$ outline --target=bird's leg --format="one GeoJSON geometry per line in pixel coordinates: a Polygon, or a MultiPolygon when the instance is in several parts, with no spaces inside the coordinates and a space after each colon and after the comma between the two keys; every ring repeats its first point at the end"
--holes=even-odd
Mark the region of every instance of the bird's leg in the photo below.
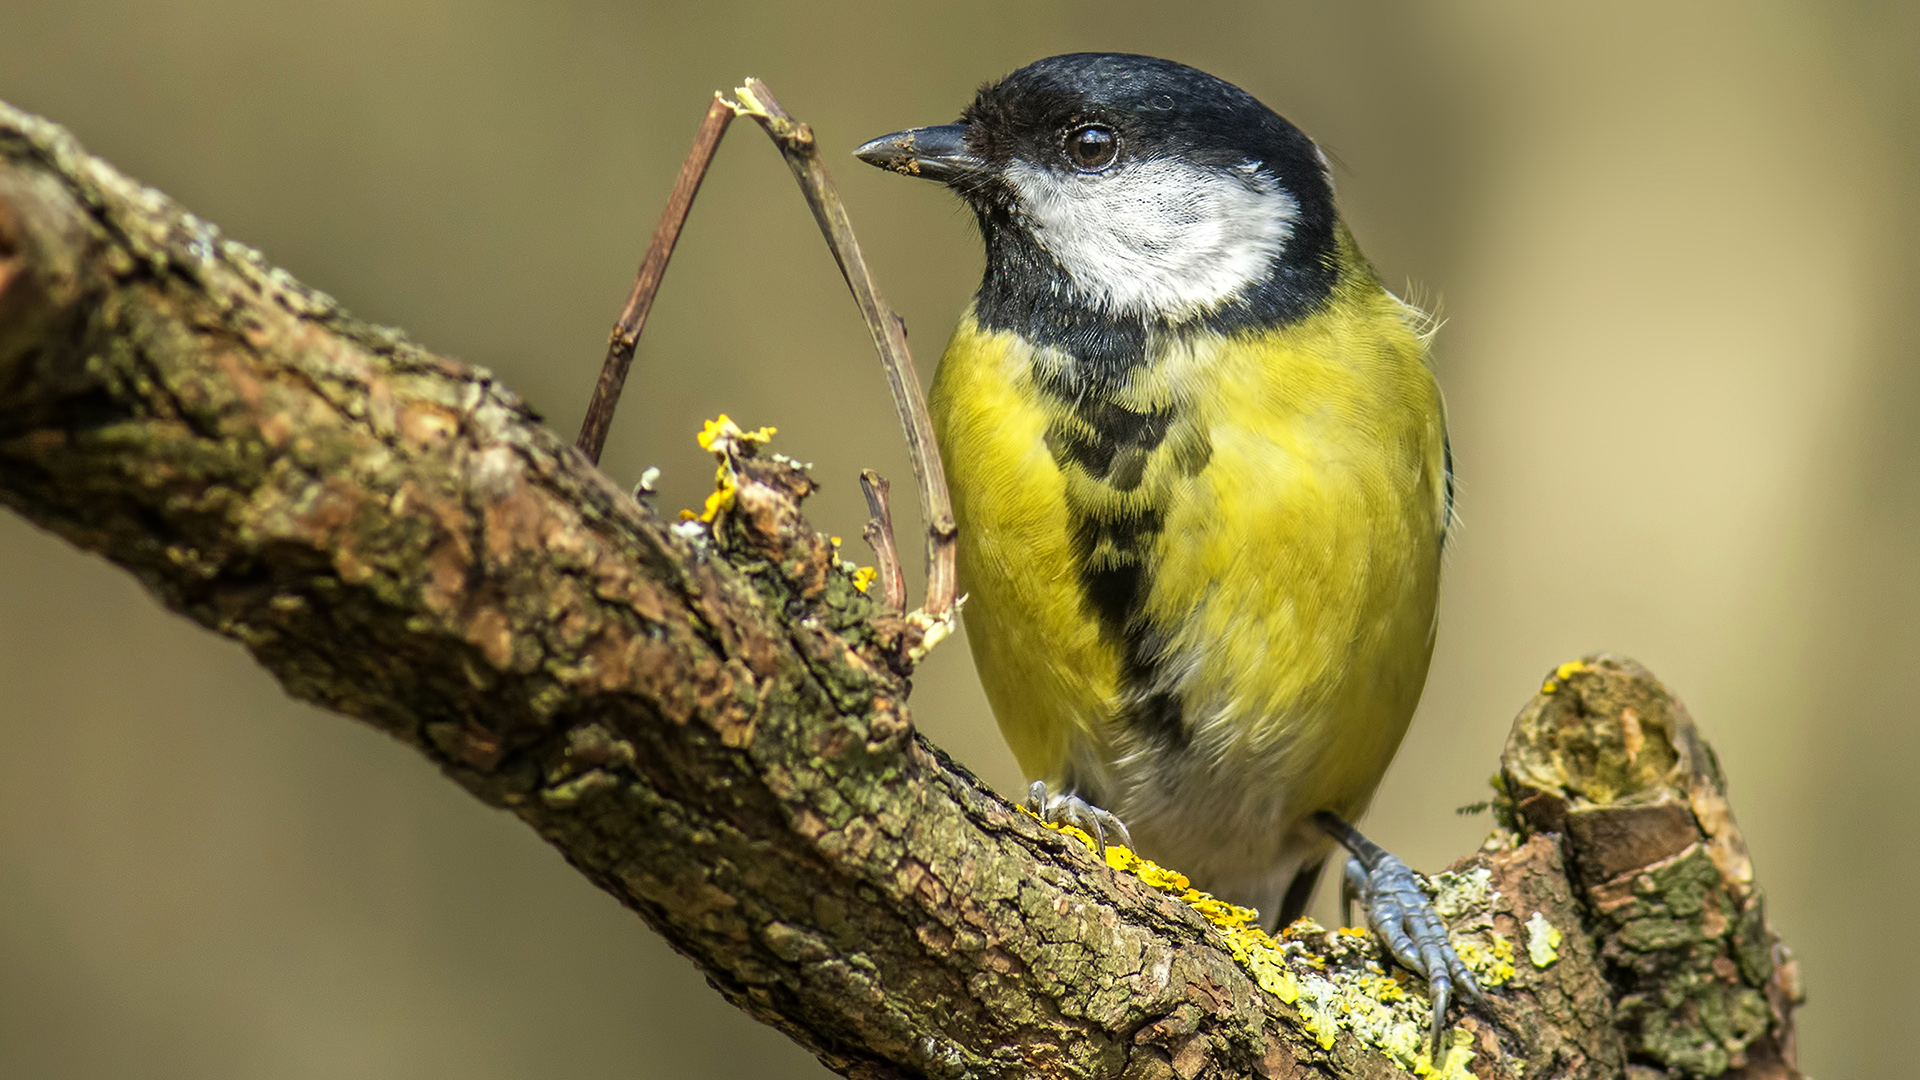
{"type": "Polygon", "coordinates": [[[1351,872],[1343,872],[1341,886],[1341,926],[1349,927],[1354,925],[1353,910],[1355,902],[1361,899],[1361,892],[1351,872]]]}
{"type": "Polygon", "coordinates": [[[1450,944],[1448,933],[1421,886],[1419,877],[1404,862],[1373,843],[1337,815],[1323,811],[1315,815],[1316,824],[1352,854],[1345,866],[1346,889],[1358,896],[1373,928],[1385,941],[1394,960],[1427,980],[1434,1004],[1430,1030],[1431,1056],[1437,1068],[1441,1059],[1440,1038],[1452,990],[1457,986],[1469,999],[1484,1005],[1484,999],[1475,979],[1450,944]]]}
{"type": "Polygon", "coordinates": [[[1041,820],[1050,824],[1061,823],[1074,825],[1093,836],[1103,857],[1106,849],[1106,837],[1110,832],[1123,845],[1132,850],[1133,842],[1125,825],[1113,814],[1070,793],[1051,794],[1045,782],[1037,780],[1030,787],[1026,805],[1041,820]]]}

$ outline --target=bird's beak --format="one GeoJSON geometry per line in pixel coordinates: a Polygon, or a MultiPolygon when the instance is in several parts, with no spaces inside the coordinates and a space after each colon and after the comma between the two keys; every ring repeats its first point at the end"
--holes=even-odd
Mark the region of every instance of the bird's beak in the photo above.
{"type": "Polygon", "coordinates": [[[964,147],[966,124],[952,124],[911,129],[887,135],[864,144],[854,151],[855,156],[869,164],[905,175],[916,176],[949,184],[980,172],[986,163],[964,147]]]}

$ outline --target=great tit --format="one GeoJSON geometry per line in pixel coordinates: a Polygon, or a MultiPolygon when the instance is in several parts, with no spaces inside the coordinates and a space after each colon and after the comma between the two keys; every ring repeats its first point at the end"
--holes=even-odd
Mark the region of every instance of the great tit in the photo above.
{"type": "Polygon", "coordinates": [[[983,88],[958,122],[884,135],[855,151],[868,164],[945,183],[975,212],[986,251],[984,278],[941,359],[929,401],[953,496],[966,630],[987,697],[1044,817],[1079,821],[1189,875],[1197,886],[1287,924],[1302,913],[1335,838],[1352,850],[1347,876],[1395,956],[1433,988],[1436,1041],[1451,986],[1480,995],[1409,869],[1352,830],[1402,739],[1427,677],[1453,484],[1442,400],[1428,361],[1429,319],[1382,286],[1337,213],[1327,157],[1305,134],[1241,89],[1189,66],[1139,55],[1071,54],[1041,60],[983,88]]]}

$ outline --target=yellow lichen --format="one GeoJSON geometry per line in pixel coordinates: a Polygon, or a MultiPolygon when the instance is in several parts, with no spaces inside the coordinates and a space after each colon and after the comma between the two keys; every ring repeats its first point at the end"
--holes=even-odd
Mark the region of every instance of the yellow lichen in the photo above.
{"type": "Polygon", "coordinates": [[[743,430],[727,414],[723,413],[717,418],[705,422],[695,439],[702,449],[714,453],[719,464],[716,470],[715,491],[708,496],[701,511],[680,510],[680,520],[697,520],[711,524],[735,502],[736,490],[730,455],[741,448],[763,445],[777,433],[777,427],[766,426],[750,431],[743,430]]]}
{"type": "Polygon", "coordinates": [[[1485,867],[1476,867],[1460,873],[1444,871],[1431,876],[1437,891],[1434,901],[1435,912],[1448,921],[1455,921],[1486,907],[1492,895],[1491,883],[1492,877],[1491,871],[1485,867]]]}
{"type": "Polygon", "coordinates": [[[1181,895],[1181,899],[1214,924],[1224,929],[1240,929],[1258,920],[1258,911],[1230,904],[1198,890],[1188,889],[1181,895]]]}
{"type": "Polygon", "coordinates": [[[1498,892],[1492,888],[1492,871],[1486,867],[1478,866],[1458,872],[1447,871],[1433,875],[1431,880],[1436,887],[1434,910],[1452,929],[1450,938],[1456,952],[1483,987],[1498,986],[1511,981],[1516,973],[1514,944],[1494,930],[1491,915],[1492,903],[1498,892]]]}
{"type": "MultiPolygon", "coordinates": [[[[1309,917],[1296,920],[1276,938],[1258,927],[1258,913],[1193,888],[1187,876],[1161,866],[1118,844],[1107,844],[1103,857],[1109,867],[1181,900],[1217,927],[1230,954],[1263,990],[1298,1010],[1300,1026],[1324,1049],[1331,1049],[1344,1029],[1415,1075],[1467,1080],[1473,1055],[1466,1031],[1451,1031],[1443,1067],[1435,1071],[1427,1049],[1431,1001],[1410,989],[1399,970],[1390,975],[1379,963],[1380,950],[1372,935],[1364,929],[1344,928],[1330,932],[1309,917]]],[[[1483,985],[1498,985],[1513,976],[1513,945],[1495,935],[1493,947],[1472,944],[1493,978],[1483,978],[1483,985]]],[[[1448,883],[1463,902],[1484,904],[1488,896],[1487,873],[1452,875],[1448,883]]],[[[1097,840],[1074,825],[1042,822],[1046,827],[1075,838],[1097,850],[1097,840]]]]}
{"type": "Polygon", "coordinates": [[[702,449],[724,455],[726,441],[730,440],[736,444],[766,444],[777,432],[777,427],[765,426],[752,431],[743,430],[724,412],[716,419],[707,421],[696,438],[702,449]]]}
{"type": "Polygon", "coordinates": [[[715,491],[708,496],[701,511],[680,510],[680,520],[697,520],[710,524],[734,504],[736,493],[736,485],[729,454],[743,446],[756,446],[768,442],[778,430],[770,425],[748,432],[742,429],[724,412],[717,419],[706,421],[695,439],[702,449],[714,453],[719,463],[716,470],[715,491]]]}
{"type": "Polygon", "coordinates": [[[732,507],[736,496],[736,490],[730,470],[724,464],[716,472],[716,490],[707,496],[703,509],[699,512],[684,509],[679,512],[681,520],[697,520],[709,523],[715,522],[719,514],[732,507]]]}
{"type": "MultiPolygon", "coordinates": [[[[1188,891],[1191,882],[1185,876],[1165,869],[1150,861],[1136,855],[1128,848],[1118,845],[1111,845],[1106,849],[1105,860],[1111,868],[1121,872],[1133,874],[1157,888],[1178,893],[1188,891]]],[[[1071,826],[1062,826],[1064,830],[1071,826]]]]}
{"type": "Polygon", "coordinates": [[[1525,925],[1528,932],[1528,951],[1531,962],[1537,968],[1546,968],[1558,959],[1557,949],[1563,939],[1561,932],[1550,924],[1540,912],[1536,911],[1525,925]]]}
{"type": "Polygon", "coordinates": [[[1300,995],[1299,984],[1287,965],[1284,953],[1265,932],[1255,926],[1225,930],[1222,935],[1231,954],[1254,978],[1258,986],[1289,1004],[1295,1003],[1300,995]]]}
{"type": "Polygon", "coordinates": [[[1468,1033],[1456,1029],[1445,1036],[1447,1048],[1443,1068],[1435,1070],[1428,1047],[1429,1004],[1422,998],[1408,992],[1396,979],[1380,974],[1376,964],[1369,969],[1340,966],[1329,976],[1304,975],[1299,978],[1300,1009],[1306,1029],[1324,1049],[1330,1049],[1342,1028],[1353,1033],[1356,1038],[1386,1055],[1402,1068],[1418,1076],[1466,1077],[1472,1075],[1466,1068],[1473,1058],[1468,1033]]]}
{"type": "Polygon", "coordinates": [[[1331,1050],[1338,1036],[1339,1026],[1332,1009],[1320,1009],[1302,1008],[1304,1026],[1323,1050],[1331,1050]]]}
{"type": "Polygon", "coordinates": [[[1511,981],[1517,973],[1513,943],[1497,933],[1488,931],[1492,945],[1483,945],[1477,940],[1463,936],[1454,938],[1453,943],[1456,952],[1482,987],[1496,987],[1511,981]]]}
{"type": "MultiPolygon", "coordinates": [[[[1191,887],[1190,881],[1185,875],[1166,869],[1119,844],[1107,843],[1104,858],[1108,866],[1115,871],[1129,874],[1162,891],[1174,895],[1223,930],[1242,930],[1258,920],[1258,911],[1231,904],[1191,887]]],[[[1064,823],[1042,821],[1045,827],[1080,840],[1093,850],[1100,850],[1096,839],[1078,827],[1064,823]]],[[[1031,809],[1021,808],[1032,817],[1031,809]]]]}
{"type": "Polygon", "coordinates": [[[1563,683],[1572,675],[1589,669],[1584,661],[1574,660],[1562,664],[1558,666],[1553,677],[1549,678],[1542,686],[1542,693],[1549,694],[1556,692],[1559,683],[1563,683]]]}
{"type": "Polygon", "coordinates": [[[872,567],[858,567],[852,575],[854,587],[863,593],[867,592],[872,583],[877,577],[877,569],[872,567]]]}
{"type": "Polygon", "coordinates": [[[1412,1070],[1416,1075],[1433,1077],[1437,1080],[1474,1080],[1475,1075],[1468,1067],[1477,1055],[1470,1049],[1473,1040],[1468,1032],[1456,1028],[1449,1032],[1443,1067],[1436,1071],[1426,1050],[1422,1048],[1418,1061],[1412,1070]]]}

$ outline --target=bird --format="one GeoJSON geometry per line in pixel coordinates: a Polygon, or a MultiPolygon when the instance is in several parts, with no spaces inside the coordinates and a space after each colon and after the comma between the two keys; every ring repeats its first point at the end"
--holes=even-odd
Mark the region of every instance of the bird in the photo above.
{"type": "Polygon", "coordinates": [[[952,493],[966,633],[987,699],[1044,819],[1071,821],[1181,870],[1200,888],[1263,913],[1272,928],[1301,916],[1336,841],[1349,849],[1345,877],[1398,962],[1427,978],[1434,998],[1434,1057],[1451,990],[1481,998],[1411,870],[1354,829],[1402,740],[1427,679],[1454,487],[1444,407],[1428,352],[1434,322],[1383,286],[1337,211],[1329,158],[1310,137],[1238,86],[1184,64],[1137,54],[1074,53],[1041,59],[981,88],[956,123],[899,130],[854,151],[867,164],[944,184],[973,211],[985,249],[985,272],[938,365],[928,403],[952,493]]]}

